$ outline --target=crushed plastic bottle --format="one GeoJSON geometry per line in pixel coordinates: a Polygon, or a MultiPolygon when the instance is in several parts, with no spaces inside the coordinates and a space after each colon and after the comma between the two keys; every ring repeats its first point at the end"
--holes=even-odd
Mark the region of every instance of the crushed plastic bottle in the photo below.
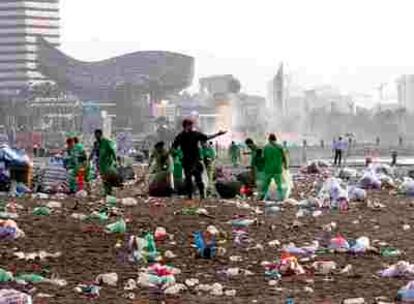
{"type": "Polygon", "coordinates": [[[106,232],[109,233],[117,233],[122,234],[126,232],[126,222],[122,219],[120,219],[120,220],[113,223],[107,225],[106,228],[106,232]]]}
{"type": "Polygon", "coordinates": [[[117,198],[113,196],[108,196],[110,195],[106,196],[106,204],[111,207],[115,207],[117,203],[117,198]]]}
{"type": "Polygon", "coordinates": [[[364,298],[351,298],[349,299],[345,299],[343,302],[343,304],[364,304],[366,303],[364,298]]]}
{"type": "Polygon", "coordinates": [[[32,212],[33,215],[40,216],[49,216],[51,213],[51,209],[47,207],[43,206],[42,207],[38,207],[34,208],[34,210],[32,212]]]}
{"type": "Polygon", "coordinates": [[[40,275],[36,274],[21,274],[15,277],[16,282],[17,281],[21,281],[29,283],[40,283],[45,281],[46,279],[46,278],[40,275]]]}
{"type": "Polygon", "coordinates": [[[0,283],[2,283],[11,282],[13,279],[13,275],[12,273],[5,270],[1,268],[0,269],[0,283]]]}
{"type": "Polygon", "coordinates": [[[153,234],[150,232],[148,232],[145,236],[144,238],[146,242],[146,249],[145,256],[147,261],[150,262],[155,262],[160,256],[160,255],[156,248],[156,245],[153,234]]]}
{"type": "Polygon", "coordinates": [[[241,218],[239,219],[235,219],[230,221],[230,224],[234,227],[247,227],[255,223],[255,220],[251,219],[241,218]]]}
{"type": "Polygon", "coordinates": [[[385,257],[396,257],[401,255],[401,251],[400,250],[395,248],[390,248],[389,247],[381,249],[380,254],[385,257]]]}
{"type": "Polygon", "coordinates": [[[79,284],[75,289],[78,293],[82,293],[84,295],[88,298],[96,298],[100,295],[99,294],[101,287],[93,284],[79,284]]]}
{"type": "Polygon", "coordinates": [[[109,217],[105,212],[93,212],[85,219],[92,220],[98,220],[102,222],[108,221],[109,217]]]}
{"type": "Polygon", "coordinates": [[[129,207],[138,205],[138,201],[134,198],[130,197],[126,197],[128,198],[124,198],[121,200],[121,204],[124,206],[129,207]]]}

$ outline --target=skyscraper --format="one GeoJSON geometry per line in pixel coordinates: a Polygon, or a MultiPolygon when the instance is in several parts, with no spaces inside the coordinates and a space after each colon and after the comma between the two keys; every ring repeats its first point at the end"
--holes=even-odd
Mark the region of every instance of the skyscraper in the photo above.
{"type": "Polygon", "coordinates": [[[414,113],[414,75],[402,75],[397,81],[398,99],[401,107],[406,109],[409,113],[414,113]]]}
{"type": "Polygon", "coordinates": [[[11,91],[15,91],[30,83],[35,83],[45,79],[43,75],[37,71],[36,60],[36,36],[40,35],[54,45],[59,47],[60,35],[59,0],[0,0],[0,92],[11,91]]]}
{"type": "Polygon", "coordinates": [[[276,114],[280,116],[282,116],[286,115],[286,110],[285,82],[284,67],[283,63],[280,63],[278,71],[272,81],[272,96],[271,105],[272,111],[276,114]]]}

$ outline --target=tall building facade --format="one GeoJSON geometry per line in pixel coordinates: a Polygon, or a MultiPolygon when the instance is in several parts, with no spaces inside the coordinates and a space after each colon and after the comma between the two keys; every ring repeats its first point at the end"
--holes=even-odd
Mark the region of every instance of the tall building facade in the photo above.
{"type": "Polygon", "coordinates": [[[36,52],[37,42],[36,37],[41,36],[55,46],[59,46],[60,42],[60,31],[59,0],[0,0],[0,92],[15,92],[30,83],[35,83],[46,79],[37,69],[37,59],[36,52]]]}
{"type": "Polygon", "coordinates": [[[272,80],[270,87],[270,95],[271,99],[270,102],[270,106],[272,113],[280,117],[287,115],[287,106],[286,102],[287,98],[286,93],[287,93],[286,86],[285,76],[283,63],[281,63],[277,73],[272,80]]]}
{"type": "Polygon", "coordinates": [[[406,109],[409,113],[414,113],[414,75],[402,75],[398,80],[397,82],[398,100],[401,107],[406,109]]]}

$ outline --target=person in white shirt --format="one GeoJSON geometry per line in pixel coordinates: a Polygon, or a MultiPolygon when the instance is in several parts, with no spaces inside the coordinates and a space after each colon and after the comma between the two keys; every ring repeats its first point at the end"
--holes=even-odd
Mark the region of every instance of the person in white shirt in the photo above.
{"type": "Polygon", "coordinates": [[[346,149],[347,145],[346,141],[341,137],[339,137],[337,141],[334,141],[333,149],[335,154],[334,159],[334,165],[340,167],[342,162],[343,154],[346,149]]]}

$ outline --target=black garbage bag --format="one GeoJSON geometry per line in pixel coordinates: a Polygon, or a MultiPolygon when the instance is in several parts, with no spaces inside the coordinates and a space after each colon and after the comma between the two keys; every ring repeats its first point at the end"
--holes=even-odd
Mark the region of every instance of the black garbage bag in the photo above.
{"type": "Polygon", "coordinates": [[[150,176],[149,185],[149,195],[155,197],[168,197],[172,195],[173,191],[171,181],[171,174],[167,171],[163,171],[161,172],[155,173],[150,176]]]}
{"type": "Polygon", "coordinates": [[[129,166],[125,167],[120,167],[118,170],[120,177],[123,181],[134,180],[135,178],[135,174],[134,170],[132,166],[129,166]]]}
{"type": "Polygon", "coordinates": [[[255,183],[255,181],[253,181],[251,172],[249,171],[245,171],[240,173],[237,175],[237,180],[240,182],[244,185],[254,185],[255,183]]]}
{"type": "Polygon", "coordinates": [[[216,189],[221,198],[228,199],[230,199],[236,197],[240,192],[240,191],[242,184],[240,181],[217,181],[216,184],[216,189]]]}

